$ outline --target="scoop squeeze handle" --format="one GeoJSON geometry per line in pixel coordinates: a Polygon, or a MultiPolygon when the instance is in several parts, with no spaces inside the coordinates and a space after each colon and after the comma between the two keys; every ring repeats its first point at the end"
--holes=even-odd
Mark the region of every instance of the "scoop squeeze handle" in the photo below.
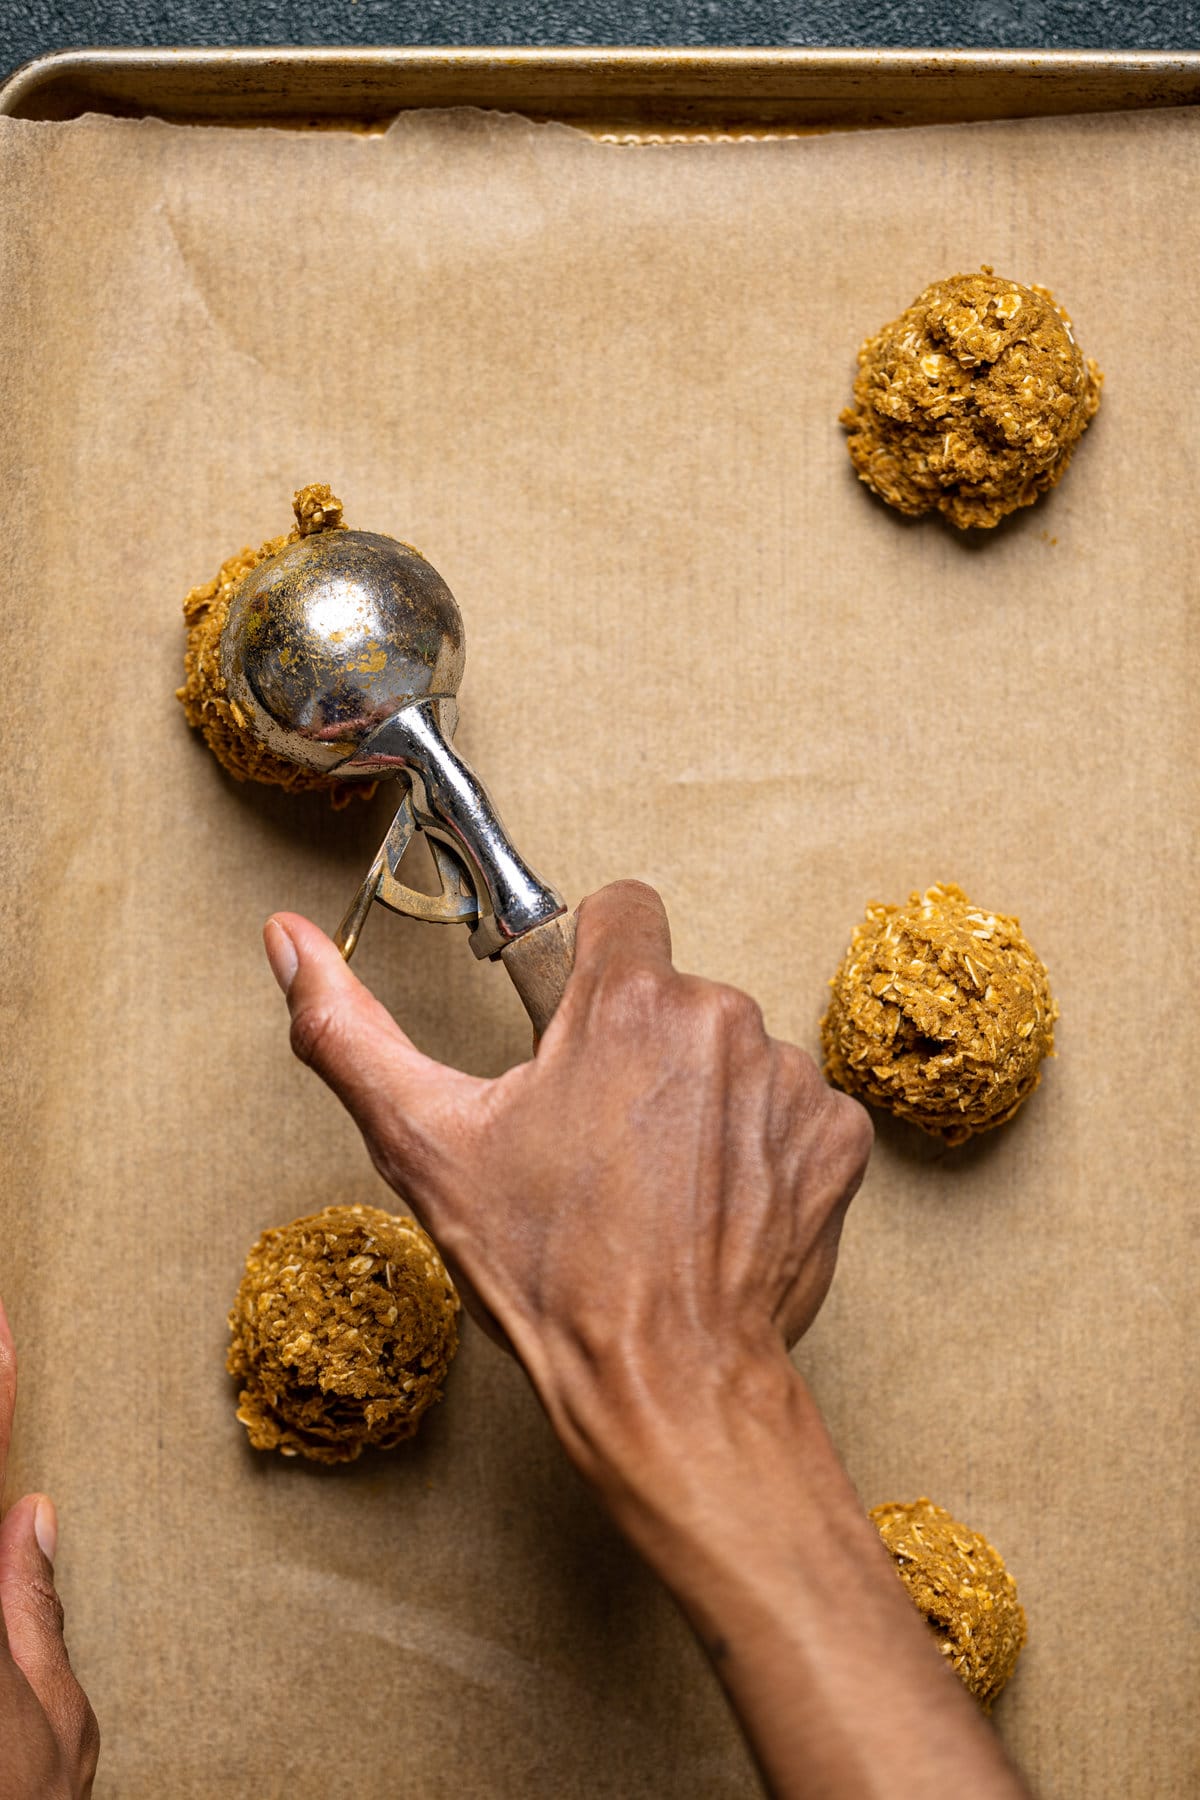
{"type": "Polygon", "coordinates": [[[560,1002],[574,963],[576,913],[561,915],[531,930],[507,945],[499,955],[524,1005],[538,1038],[544,1033],[560,1002]]]}

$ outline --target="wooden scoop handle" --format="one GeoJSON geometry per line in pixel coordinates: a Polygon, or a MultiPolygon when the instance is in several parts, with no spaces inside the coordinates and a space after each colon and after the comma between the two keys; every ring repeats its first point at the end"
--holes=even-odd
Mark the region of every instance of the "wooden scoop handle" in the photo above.
{"type": "Polygon", "coordinates": [[[537,1038],[543,1034],[559,1004],[574,961],[576,915],[572,912],[560,916],[524,934],[501,950],[501,958],[531,1020],[537,1038]]]}

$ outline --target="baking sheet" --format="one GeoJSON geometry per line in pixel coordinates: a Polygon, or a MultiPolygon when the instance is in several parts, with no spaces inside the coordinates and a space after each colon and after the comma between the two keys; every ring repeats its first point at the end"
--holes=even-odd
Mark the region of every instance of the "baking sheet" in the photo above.
{"type": "MultiPolygon", "coordinates": [[[[1014,1125],[958,1153],[884,1129],[828,1306],[800,1353],[866,1503],[928,1493],[994,1539],[1018,1576],[1032,1637],[996,1722],[1041,1793],[1169,1797],[1192,1792],[1191,1702],[1186,1211],[1198,1177],[1191,1133],[1196,792],[1194,424],[1185,376],[1197,210],[1196,117],[1183,111],[704,148],[622,150],[510,118],[409,115],[381,139],[177,128],[150,121],[0,122],[0,346],[9,447],[3,716],[9,768],[2,1285],[21,1347],[23,1392],[13,1481],[58,1497],[70,1644],[103,1726],[100,1796],[744,1796],[757,1790],[741,1743],[688,1632],[568,1471],[518,1371],[469,1327],[443,1406],[408,1452],[331,1475],[249,1453],[223,1372],[224,1320],[246,1247],[262,1227],[336,1199],[384,1195],[337,1104],[289,1059],[283,1010],[257,944],[260,920],[283,904],[333,924],[372,856],[387,810],[343,812],[229,784],[181,722],[179,598],[233,549],[284,528],[293,486],[331,479],[351,521],[412,539],[448,577],[468,625],[461,744],[485,774],[524,853],[574,898],[620,873],[654,880],[669,902],[680,963],[751,988],[775,1031],[814,1048],[826,981],[865,902],[944,878],[1023,920],[1061,999],[1060,1058],[1014,1125]],[[1060,490],[986,539],[895,518],[854,482],[836,424],[859,341],[937,275],[983,262],[1056,289],[1108,378],[1103,409],[1060,490]]],[[[526,1053],[524,1016],[499,971],[475,964],[462,937],[376,913],[355,964],[427,1050],[486,1074],[526,1053]]]]}

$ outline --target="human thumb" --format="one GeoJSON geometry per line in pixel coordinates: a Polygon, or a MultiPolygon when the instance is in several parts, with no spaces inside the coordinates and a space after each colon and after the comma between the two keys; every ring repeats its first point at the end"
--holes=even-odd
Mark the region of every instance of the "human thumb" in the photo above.
{"type": "Polygon", "coordinates": [[[9,1509],[0,1528],[0,1605],[10,1653],[49,1715],[54,1713],[54,1698],[70,1673],[63,1633],[63,1614],[55,1586],[52,1560],[57,1546],[57,1518],[53,1502],[46,1496],[28,1495],[9,1509]]]}
{"type": "Polygon", "coordinates": [[[40,1705],[55,1740],[75,1780],[71,1792],[90,1796],[100,1741],[95,1714],[70,1665],[63,1629],[63,1611],[55,1585],[53,1562],[58,1536],[56,1509],[48,1496],[31,1494],[9,1509],[0,1528],[0,1605],[9,1652],[40,1705]]]}
{"type": "Polygon", "coordinates": [[[360,1128],[375,1161],[390,1178],[414,1180],[426,1155],[428,1130],[461,1090],[479,1085],[470,1078],[431,1059],[417,1049],[389,1013],[349,969],[333,942],[316,926],[299,915],[284,913],[271,916],[264,929],[264,944],[272,970],[287,999],[291,1020],[291,1045],[297,1057],[317,1073],[345,1105],[360,1128]]]}

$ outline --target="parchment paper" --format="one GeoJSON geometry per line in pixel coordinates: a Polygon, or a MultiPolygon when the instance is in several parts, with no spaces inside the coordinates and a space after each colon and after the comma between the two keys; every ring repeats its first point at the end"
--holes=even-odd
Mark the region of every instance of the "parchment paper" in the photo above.
{"type": "MultiPolygon", "coordinates": [[[[286,528],[293,487],[330,479],[354,523],[412,539],[446,575],[468,626],[461,743],[486,777],[524,854],[573,898],[628,872],[663,889],[682,964],[752,989],[774,1030],[815,1049],[826,984],[865,903],[946,878],[1023,921],[1061,999],[1060,1057],[1015,1123],[959,1153],[885,1127],[824,1316],[799,1352],[866,1503],[928,1494],[992,1538],[1017,1574],[1031,1639],[996,1723],[1043,1795],[1168,1799],[1194,1792],[1189,1320],[1195,1293],[1184,1228],[1194,1204],[1197,449],[1194,373],[1198,119],[1180,112],[641,151],[482,115],[407,116],[385,139],[170,127],[151,122],[0,123],[5,444],[5,1157],[1,1281],[21,1347],[22,1396],[13,1482],[58,1496],[70,1644],[103,1726],[101,1799],[749,1795],[756,1779],[711,1677],[678,1617],[569,1472],[518,1370],[470,1328],[443,1405],[409,1450],[332,1475],[249,1452],[224,1372],[225,1314],[257,1231],[336,1199],[387,1200],[338,1104],[289,1058],[284,1011],[259,949],[260,921],[283,904],[335,924],[383,834],[387,801],[346,813],[227,782],[180,716],[181,596],[235,548],[286,528]],[[837,425],[859,342],[935,277],[984,262],[1057,291],[1107,376],[1103,409],[1060,490],[986,538],[898,519],[854,481],[837,425]]],[[[527,1052],[526,1024],[502,971],[474,962],[463,936],[375,913],[356,965],[427,1050],[478,1072],[498,1071],[527,1052]]]]}

